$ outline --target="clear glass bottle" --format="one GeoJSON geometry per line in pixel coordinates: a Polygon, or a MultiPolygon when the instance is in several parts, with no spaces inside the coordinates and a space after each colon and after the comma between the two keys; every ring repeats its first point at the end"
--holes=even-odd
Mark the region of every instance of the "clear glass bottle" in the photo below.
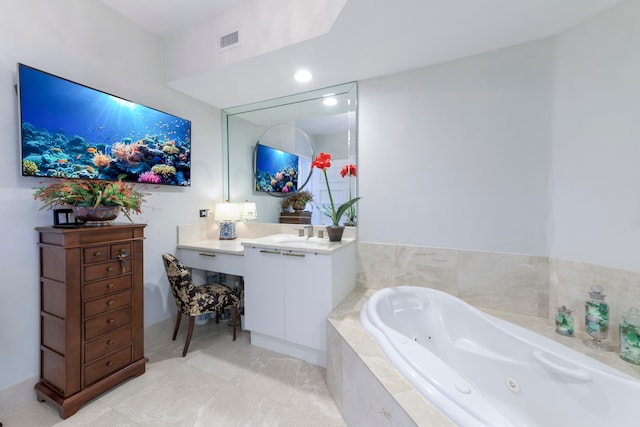
{"type": "Polygon", "coordinates": [[[557,313],[555,319],[555,323],[556,327],[555,332],[561,335],[568,336],[574,336],[574,319],[572,315],[572,311],[563,305],[563,306],[557,308],[557,313]]]}
{"type": "Polygon", "coordinates": [[[592,348],[603,351],[610,351],[614,349],[610,346],[602,341],[608,338],[609,326],[609,306],[604,300],[606,295],[603,294],[603,287],[595,285],[590,288],[589,298],[585,303],[585,327],[587,334],[591,336],[593,340],[584,340],[585,344],[592,348]]]}
{"type": "Polygon", "coordinates": [[[623,321],[619,324],[620,342],[620,357],[624,360],[633,364],[640,365],[640,309],[633,307],[622,315],[623,321]]]}

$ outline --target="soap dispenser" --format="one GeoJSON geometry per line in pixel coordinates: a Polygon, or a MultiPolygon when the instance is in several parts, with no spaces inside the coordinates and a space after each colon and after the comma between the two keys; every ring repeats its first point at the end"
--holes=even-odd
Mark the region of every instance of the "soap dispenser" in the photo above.
{"type": "Polygon", "coordinates": [[[588,346],[594,349],[602,351],[613,351],[612,347],[602,341],[608,337],[609,323],[609,306],[604,300],[606,295],[603,294],[603,287],[595,285],[590,288],[589,298],[585,303],[585,325],[587,334],[591,336],[593,340],[585,339],[583,342],[588,346]]]}
{"type": "Polygon", "coordinates": [[[623,319],[619,326],[620,340],[620,357],[624,360],[633,364],[640,365],[640,309],[633,307],[622,315],[623,319]]]}

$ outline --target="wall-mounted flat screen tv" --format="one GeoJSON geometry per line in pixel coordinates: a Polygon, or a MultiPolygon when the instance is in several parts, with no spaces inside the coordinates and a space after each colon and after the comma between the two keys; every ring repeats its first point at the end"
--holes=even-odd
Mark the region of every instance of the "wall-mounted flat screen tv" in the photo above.
{"type": "Polygon", "coordinates": [[[22,64],[18,64],[21,154],[23,176],[116,180],[121,176],[124,181],[185,186],[190,186],[191,144],[191,121],[153,109],[22,64]]]}
{"type": "Polygon", "coordinates": [[[299,157],[298,155],[290,153],[258,143],[255,150],[255,164],[256,190],[263,192],[286,193],[297,191],[298,185],[299,157]]]}

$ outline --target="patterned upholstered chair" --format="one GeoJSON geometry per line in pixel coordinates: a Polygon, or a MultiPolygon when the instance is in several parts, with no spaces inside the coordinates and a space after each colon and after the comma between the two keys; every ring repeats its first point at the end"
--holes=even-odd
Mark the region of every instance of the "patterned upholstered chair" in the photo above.
{"type": "Polygon", "coordinates": [[[178,312],[172,340],[175,340],[180,326],[182,315],[189,315],[189,328],[182,356],[187,354],[193,332],[196,316],[208,313],[216,313],[216,324],[219,319],[219,313],[223,310],[230,308],[232,312],[232,318],[233,340],[236,341],[236,331],[239,297],[229,287],[219,284],[206,284],[198,286],[194,285],[189,270],[173,255],[165,252],[162,257],[169,283],[178,308],[178,312]]]}

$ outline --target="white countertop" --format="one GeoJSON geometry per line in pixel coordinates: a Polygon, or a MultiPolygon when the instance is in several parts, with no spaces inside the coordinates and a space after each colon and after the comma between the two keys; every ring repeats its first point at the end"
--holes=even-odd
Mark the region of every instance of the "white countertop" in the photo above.
{"type": "Polygon", "coordinates": [[[228,240],[211,239],[187,242],[177,245],[177,248],[182,249],[186,249],[206,251],[242,256],[244,254],[244,250],[242,243],[251,239],[236,238],[238,239],[228,240]]]}
{"type": "Polygon", "coordinates": [[[272,249],[277,249],[301,252],[314,253],[330,254],[355,242],[355,239],[343,238],[341,242],[330,242],[328,238],[308,237],[300,237],[296,235],[282,233],[256,238],[238,238],[231,240],[208,239],[178,243],[177,249],[185,249],[211,252],[242,256],[244,253],[244,246],[249,246],[272,249]]]}

